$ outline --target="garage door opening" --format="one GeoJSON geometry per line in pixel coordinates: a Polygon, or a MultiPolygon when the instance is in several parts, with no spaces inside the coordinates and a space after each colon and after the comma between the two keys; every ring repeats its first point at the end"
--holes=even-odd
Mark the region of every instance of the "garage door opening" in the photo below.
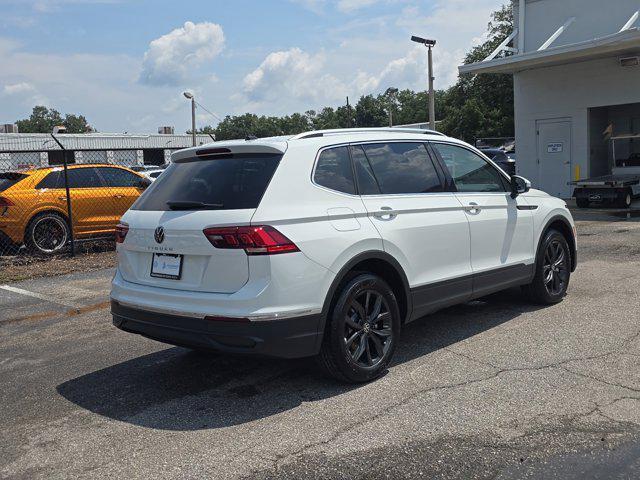
{"type": "Polygon", "coordinates": [[[593,108],[589,109],[590,177],[613,174],[640,174],[640,103],[593,108]]]}
{"type": "Polygon", "coordinates": [[[640,103],[627,104],[593,108],[589,109],[589,143],[590,151],[589,166],[590,176],[570,183],[575,186],[574,195],[578,207],[585,208],[593,204],[611,204],[624,208],[632,207],[634,199],[640,198],[640,103]]]}

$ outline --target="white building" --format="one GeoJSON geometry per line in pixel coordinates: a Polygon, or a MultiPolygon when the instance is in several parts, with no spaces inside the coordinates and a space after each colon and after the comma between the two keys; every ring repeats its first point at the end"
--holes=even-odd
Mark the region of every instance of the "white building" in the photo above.
{"type": "MultiPolygon", "coordinates": [[[[192,146],[192,135],[178,135],[163,134],[151,135],[140,135],[88,133],[86,134],[58,134],[54,136],[67,151],[67,161],[71,163],[113,163],[127,166],[146,165],[160,165],[169,161],[170,154],[174,151],[192,146]]],[[[0,171],[21,168],[57,165],[62,163],[63,150],[51,134],[42,134],[0,133],[0,171]]],[[[204,144],[214,141],[210,135],[196,135],[197,144],[204,144]]]]}
{"type": "Polygon", "coordinates": [[[629,172],[640,170],[640,136],[633,139],[633,134],[640,134],[640,1],[633,0],[514,0],[515,29],[511,36],[490,56],[484,61],[459,67],[460,73],[488,74],[505,73],[514,74],[515,119],[517,172],[532,181],[535,186],[557,196],[570,197],[573,189],[566,183],[572,180],[611,173],[613,166],[631,166],[629,172]],[[623,137],[615,142],[615,159],[610,136],[623,137]]]}

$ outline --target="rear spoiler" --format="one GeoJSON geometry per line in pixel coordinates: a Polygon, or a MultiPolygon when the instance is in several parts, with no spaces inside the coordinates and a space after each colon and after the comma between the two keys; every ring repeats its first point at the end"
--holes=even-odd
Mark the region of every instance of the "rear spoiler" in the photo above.
{"type": "Polygon", "coordinates": [[[285,153],[287,146],[287,142],[266,142],[253,141],[244,143],[226,142],[218,142],[176,151],[171,156],[171,161],[179,163],[183,161],[192,160],[196,158],[208,159],[223,158],[228,158],[234,155],[254,154],[281,155],[285,153]]]}

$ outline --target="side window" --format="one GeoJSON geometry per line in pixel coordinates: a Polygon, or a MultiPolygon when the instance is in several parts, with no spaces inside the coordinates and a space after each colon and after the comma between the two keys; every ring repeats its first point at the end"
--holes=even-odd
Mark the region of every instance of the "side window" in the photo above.
{"type": "Polygon", "coordinates": [[[356,175],[359,191],[361,195],[371,195],[380,194],[381,191],[370,164],[361,145],[356,145],[351,147],[351,152],[355,167],[356,175]]]}
{"type": "Polygon", "coordinates": [[[330,189],[349,194],[355,194],[356,192],[349,153],[346,147],[338,147],[325,150],[320,154],[315,170],[314,177],[315,183],[330,189]]]}
{"type": "Polygon", "coordinates": [[[491,165],[481,157],[469,150],[458,146],[445,144],[433,143],[434,149],[448,169],[452,177],[457,190],[461,192],[502,192],[506,191],[506,181],[502,175],[491,165]]]}
{"type": "Polygon", "coordinates": [[[108,187],[136,187],[140,185],[141,178],[138,176],[132,173],[122,169],[109,167],[99,168],[99,172],[108,187]]]}
{"type": "Polygon", "coordinates": [[[438,192],[443,191],[442,183],[424,144],[420,143],[384,143],[380,144],[368,144],[362,146],[381,192],[385,194],[401,194],[438,192]]]}
{"type": "Polygon", "coordinates": [[[69,187],[72,188],[90,188],[103,187],[103,183],[100,179],[96,170],[94,167],[86,167],[84,168],[76,168],[68,171],[69,187]]]}
{"type": "Polygon", "coordinates": [[[64,188],[64,180],[62,171],[55,171],[50,173],[43,179],[37,184],[36,189],[49,189],[64,188]]]}

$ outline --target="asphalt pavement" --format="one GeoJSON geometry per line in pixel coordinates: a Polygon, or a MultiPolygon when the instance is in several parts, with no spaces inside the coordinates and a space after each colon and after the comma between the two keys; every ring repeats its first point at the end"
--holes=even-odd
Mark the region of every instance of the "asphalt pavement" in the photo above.
{"type": "Polygon", "coordinates": [[[0,285],[0,478],[367,478],[640,478],[640,223],[635,219],[611,218],[578,222],[580,263],[564,302],[545,308],[528,304],[515,289],[442,311],[410,324],[403,331],[393,364],[381,380],[360,386],[343,385],[320,376],[311,360],[292,361],[204,355],[121,332],[112,326],[107,303],[111,269],[0,285]]]}

